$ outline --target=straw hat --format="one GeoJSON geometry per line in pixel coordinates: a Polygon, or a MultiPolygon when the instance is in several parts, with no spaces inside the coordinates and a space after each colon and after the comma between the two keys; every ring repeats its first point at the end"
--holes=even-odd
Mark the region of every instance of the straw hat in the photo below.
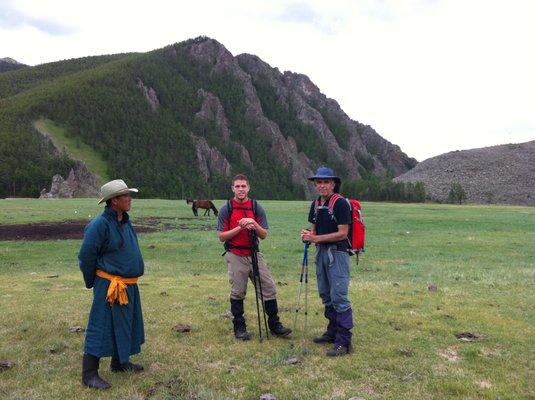
{"type": "Polygon", "coordinates": [[[98,205],[112,198],[123,195],[129,193],[137,193],[139,189],[133,188],[128,188],[125,182],[121,179],[117,179],[109,182],[105,184],[101,187],[101,194],[102,198],[99,200],[98,205]]]}

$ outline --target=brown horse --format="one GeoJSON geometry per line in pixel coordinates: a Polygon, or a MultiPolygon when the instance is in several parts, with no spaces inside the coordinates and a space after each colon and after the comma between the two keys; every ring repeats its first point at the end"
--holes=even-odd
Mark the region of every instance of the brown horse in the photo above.
{"type": "Polygon", "coordinates": [[[187,204],[192,204],[192,210],[195,216],[198,216],[197,210],[200,209],[205,209],[204,216],[208,215],[209,217],[210,213],[210,210],[213,210],[215,216],[219,215],[218,214],[218,210],[217,209],[211,200],[196,200],[188,199],[186,200],[187,204]]]}

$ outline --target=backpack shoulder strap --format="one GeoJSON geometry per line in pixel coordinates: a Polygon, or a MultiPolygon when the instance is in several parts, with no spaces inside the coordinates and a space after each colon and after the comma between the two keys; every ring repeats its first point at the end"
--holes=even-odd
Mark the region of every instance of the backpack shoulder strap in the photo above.
{"type": "Polygon", "coordinates": [[[257,204],[258,204],[256,199],[251,199],[252,201],[252,207],[253,217],[256,217],[257,213],[257,204]]]}
{"type": "Polygon", "coordinates": [[[230,222],[230,220],[232,213],[233,209],[232,207],[232,203],[231,199],[228,199],[226,203],[227,207],[228,218],[230,222]]]}
{"type": "Polygon", "coordinates": [[[344,197],[337,193],[334,193],[329,200],[328,207],[331,214],[333,213],[335,202],[339,199],[344,197]]]}

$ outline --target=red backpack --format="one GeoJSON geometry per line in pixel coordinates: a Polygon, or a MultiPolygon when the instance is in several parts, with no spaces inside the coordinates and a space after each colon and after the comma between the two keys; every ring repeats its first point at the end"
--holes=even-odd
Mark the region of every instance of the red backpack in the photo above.
{"type": "MultiPolygon", "coordinates": [[[[329,200],[328,207],[329,213],[336,222],[333,212],[334,206],[337,200],[343,199],[349,203],[351,211],[351,223],[349,229],[348,241],[350,245],[350,252],[357,255],[362,252],[364,252],[365,236],[365,226],[361,210],[361,205],[359,201],[355,199],[347,199],[337,193],[334,193],[329,200]]],[[[320,205],[319,198],[315,201],[315,208],[316,212],[320,205]]]]}

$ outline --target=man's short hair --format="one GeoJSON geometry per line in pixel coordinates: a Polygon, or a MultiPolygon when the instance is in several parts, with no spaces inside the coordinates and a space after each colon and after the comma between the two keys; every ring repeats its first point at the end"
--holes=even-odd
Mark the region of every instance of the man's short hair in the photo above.
{"type": "Polygon", "coordinates": [[[234,176],[232,180],[232,184],[234,185],[235,181],[239,180],[243,180],[247,182],[248,185],[249,183],[249,181],[246,175],[242,174],[238,174],[234,176]]]}

